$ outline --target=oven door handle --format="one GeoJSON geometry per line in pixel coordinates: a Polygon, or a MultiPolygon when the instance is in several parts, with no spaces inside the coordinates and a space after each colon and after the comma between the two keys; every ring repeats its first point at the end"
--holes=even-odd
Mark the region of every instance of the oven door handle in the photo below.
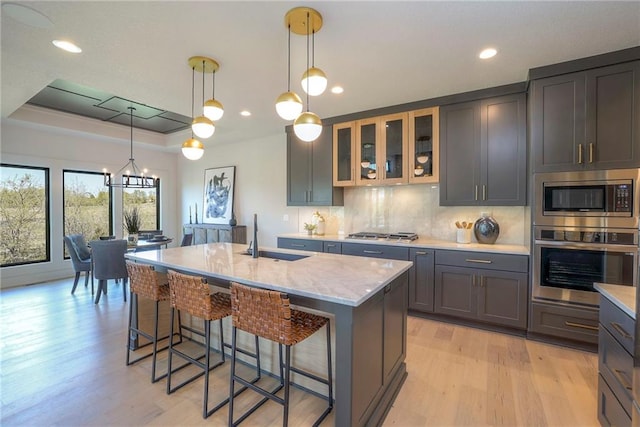
{"type": "Polygon", "coordinates": [[[638,246],[632,245],[614,245],[598,243],[588,243],[578,242],[558,241],[535,240],[535,245],[539,247],[551,247],[556,248],[577,249],[598,250],[611,252],[638,253],[638,246]]]}

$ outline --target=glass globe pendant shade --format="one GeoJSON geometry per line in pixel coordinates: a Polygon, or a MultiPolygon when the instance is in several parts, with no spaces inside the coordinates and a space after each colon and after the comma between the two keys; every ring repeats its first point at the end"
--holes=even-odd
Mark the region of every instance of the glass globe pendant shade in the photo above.
{"type": "Polygon", "coordinates": [[[193,120],[192,125],[192,129],[195,134],[199,137],[205,139],[210,137],[214,134],[215,130],[215,126],[211,120],[203,116],[198,116],[193,120]]]}
{"type": "Polygon", "coordinates": [[[209,99],[204,103],[203,112],[204,116],[210,120],[214,122],[218,120],[223,116],[224,112],[223,105],[218,101],[214,99],[209,99]]]}
{"type": "Polygon", "coordinates": [[[318,138],[322,131],[322,123],[319,117],[313,113],[308,111],[301,114],[295,119],[293,127],[296,136],[303,141],[307,142],[311,142],[318,138]]]}
{"type": "Polygon", "coordinates": [[[301,83],[303,90],[307,93],[312,96],[317,96],[322,94],[325,90],[327,86],[327,78],[324,72],[320,69],[316,67],[311,67],[303,74],[301,83]]]}
{"type": "Polygon", "coordinates": [[[198,139],[190,138],[182,144],[182,152],[185,157],[190,160],[196,160],[200,159],[203,155],[204,151],[204,146],[198,139]]]}
{"type": "Polygon", "coordinates": [[[302,101],[296,93],[290,91],[282,93],[277,99],[276,102],[276,109],[277,113],[282,119],[289,120],[293,120],[301,114],[303,107],[302,101]]]}

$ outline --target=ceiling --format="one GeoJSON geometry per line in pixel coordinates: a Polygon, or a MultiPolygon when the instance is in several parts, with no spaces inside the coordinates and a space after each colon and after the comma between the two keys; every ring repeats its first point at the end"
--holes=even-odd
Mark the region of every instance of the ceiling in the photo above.
{"type": "MultiPolygon", "coordinates": [[[[3,6],[1,36],[2,119],[7,118],[51,82],[59,80],[191,118],[191,70],[186,61],[197,54],[212,57],[221,64],[216,76],[216,98],[224,104],[225,116],[217,122],[214,137],[203,141],[206,145],[240,142],[280,133],[288,123],[276,116],[274,101],[287,87],[287,31],[283,22],[287,10],[300,5],[313,7],[323,15],[324,25],[315,38],[315,65],[326,72],[330,86],[343,85],[345,93],[338,95],[328,92],[310,99],[310,110],[325,118],[526,80],[528,69],[640,45],[640,2],[516,1],[485,2],[447,1],[324,1],[320,2],[232,1],[42,1],[21,3],[45,15],[53,23],[47,28],[27,25],[9,16],[3,6]],[[79,54],[71,54],[52,47],[52,39],[70,39],[84,50],[79,54]],[[498,55],[490,60],[478,60],[477,53],[488,45],[498,49],[498,55]],[[245,109],[253,114],[248,118],[238,114],[245,109]]],[[[299,80],[306,66],[305,37],[291,34],[291,88],[302,96],[299,80]]],[[[190,133],[186,130],[167,135],[165,148],[176,149],[190,133]]],[[[196,79],[196,115],[199,107],[201,82],[196,79]]]]}

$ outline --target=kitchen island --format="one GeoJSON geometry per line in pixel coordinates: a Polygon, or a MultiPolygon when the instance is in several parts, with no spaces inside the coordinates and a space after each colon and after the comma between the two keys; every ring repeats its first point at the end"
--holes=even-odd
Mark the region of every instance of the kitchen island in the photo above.
{"type": "Polygon", "coordinates": [[[230,281],[288,293],[292,304],[326,313],[334,318],[335,384],[334,420],[336,426],[380,425],[407,375],[405,362],[406,346],[408,274],[412,262],[278,249],[262,249],[262,257],[254,258],[246,254],[246,245],[226,243],[206,244],[127,254],[127,259],[153,265],[159,271],[170,269],[207,278],[210,284],[227,288],[230,281]]]}

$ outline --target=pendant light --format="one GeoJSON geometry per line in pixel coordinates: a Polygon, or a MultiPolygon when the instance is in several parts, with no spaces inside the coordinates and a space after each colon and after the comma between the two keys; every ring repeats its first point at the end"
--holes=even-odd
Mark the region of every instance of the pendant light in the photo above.
{"type": "MultiPolygon", "coordinates": [[[[195,70],[202,73],[202,103],[204,109],[204,81],[205,77],[204,74],[218,69],[218,64],[212,59],[200,56],[194,56],[189,59],[189,64],[195,72],[195,70]]],[[[196,136],[206,139],[212,136],[215,131],[215,127],[213,121],[203,115],[193,118],[192,129],[196,136]]],[[[194,76],[192,76],[192,81],[194,80],[194,76]]]]}
{"type": "Polygon", "coordinates": [[[136,109],[133,107],[128,107],[130,115],[130,157],[128,162],[119,170],[115,174],[111,174],[104,170],[104,182],[105,186],[127,188],[154,188],[158,186],[158,180],[153,176],[145,176],[147,169],[141,169],[136,165],[133,154],[133,113],[136,109]]]}
{"type": "Polygon", "coordinates": [[[325,90],[327,86],[327,78],[325,73],[319,68],[315,67],[315,30],[311,28],[312,34],[312,61],[311,68],[308,67],[302,77],[301,84],[306,93],[312,96],[317,96],[322,94],[325,90]]]}
{"type": "Polygon", "coordinates": [[[302,101],[298,95],[290,90],[290,76],[291,72],[290,68],[290,51],[291,29],[291,25],[287,23],[288,33],[288,61],[287,68],[288,66],[287,85],[287,92],[282,93],[276,100],[276,110],[278,115],[285,120],[293,120],[301,114],[303,107],[302,101]]]}
{"type": "Polygon", "coordinates": [[[224,113],[223,105],[219,101],[215,99],[215,76],[217,68],[212,71],[212,98],[208,100],[204,103],[203,110],[204,115],[214,123],[222,117],[224,113]]]}
{"type": "MultiPolygon", "coordinates": [[[[307,94],[306,98],[307,104],[307,110],[299,115],[295,120],[293,127],[295,135],[304,142],[311,142],[318,138],[322,131],[322,123],[319,117],[314,113],[309,111],[309,88],[310,80],[307,78],[307,94]]],[[[300,22],[300,14],[304,14],[306,21],[302,26],[307,38],[307,69],[309,69],[309,38],[310,32],[319,30],[322,24],[322,19],[319,13],[313,9],[304,7],[292,9],[288,12],[287,16],[289,22],[292,22],[291,27],[294,32],[299,33],[293,23],[293,19],[298,18],[296,22],[300,22]],[[313,14],[313,21],[311,18],[313,14]]]]}
{"type": "MultiPolygon", "coordinates": [[[[183,143],[181,149],[183,154],[187,159],[192,160],[196,160],[200,159],[203,155],[204,151],[204,146],[201,141],[194,138],[194,131],[192,126],[191,137],[183,143]]],[[[191,115],[193,118],[194,110],[194,87],[195,65],[192,64],[190,59],[188,64],[192,66],[192,76],[191,111],[191,115]]]]}

